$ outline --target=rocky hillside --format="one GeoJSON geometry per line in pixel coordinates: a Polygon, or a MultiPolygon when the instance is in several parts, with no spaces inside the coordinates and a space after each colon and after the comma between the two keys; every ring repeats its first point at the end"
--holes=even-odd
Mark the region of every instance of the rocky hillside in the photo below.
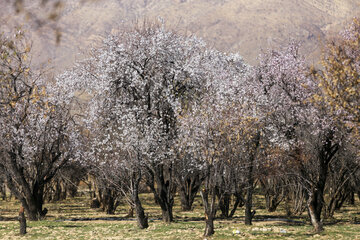
{"type": "MultiPolygon", "coordinates": [[[[319,38],[323,38],[328,31],[335,31],[346,21],[360,13],[360,3],[354,0],[219,0],[89,0],[84,4],[77,0],[63,0],[65,4],[62,16],[55,26],[61,29],[62,35],[60,45],[56,46],[54,32],[51,30],[54,24],[45,25],[41,27],[29,26],[36,54],[35,61],[44,62],[51,58],[55,64],[56,70],[61,70],[71,65],[73,61],[81,56],[91,44],[95,44],[105,35],[122,26],[145,18],[150,20],[160,17],[164,19],[169,27],[185,32],[193,33],[203,38],[211,45],[225,51],[238,51],[250,63],[256,63],[256,57],[261,50],[270,47],[275,47],[293,38],[304,42],[304,50],[310,59],[319,53],[317,43],[319,38]]],[[[8,25],[26,22],[25,18],[20,15],[14,15],[9,6],[4,6],[0,5],[0,12],[8,25]]],[[[35,13],[43,10],[32,6],[35,13]]]]}

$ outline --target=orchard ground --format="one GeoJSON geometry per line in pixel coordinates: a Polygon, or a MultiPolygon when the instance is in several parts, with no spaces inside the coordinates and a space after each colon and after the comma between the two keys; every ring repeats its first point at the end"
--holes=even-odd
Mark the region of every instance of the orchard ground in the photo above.
{"type": "MultiPolygon", "coordinates": [[[[19,235],[19,223],[16,219],[21,204],[14,200],[8,201],[0,200],[0,239],[123,239],[203,239],[204,225],[203,210],[200,197],[195,200],[193,211],[188,212],[181,211],[178,196],[175,200],[174,213],[175,222],[167,225],[161,221],[161,210],[154,202],[152,194],[140,194],[146,211],[149,217],[149,228],[144,230],[138,229],[135,218],[125,218],[129,208],[125,203],[118,207],[115,215],[107,215],[99,209],[90,209],[89,193],[81,192],[78,197],[54,203],[46,203],[44,207],[48,208],[48,213],[44,220],[38,221],[28,221],[27,233],[24,237],[19,235]],[[83,221],[87,218],[90,219],[99,218],[102,220],[91,220],[83,221]],[[82,221],[73,221],[77,219],[82,221]]],[[[265,208],[264,198],[257,194],[254,198],[255,219],[252,226],[244,226],[244,208],[239,208],[232,219],[217,218],[215,222],[215,235],[206,239],[360,239],[360,202],[357,197],[354,205],[346,205],[334,215],[334,219],[330,219],[325,222],[325,231],[320,234],[313,234],[306,212],[301,216],[287,218],[282,204],[275,212],[269,213],[265,208]]]]}

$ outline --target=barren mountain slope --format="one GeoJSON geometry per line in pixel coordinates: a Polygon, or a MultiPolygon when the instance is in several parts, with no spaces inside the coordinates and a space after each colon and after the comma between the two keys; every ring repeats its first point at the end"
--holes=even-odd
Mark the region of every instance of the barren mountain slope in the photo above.
{"type": "MultiPolygon", "coordinates": [[[[88,46],[120,25],[130,23],[137,19],[147,18],[151,20],[158,17],[162,17],[170,27],[193,33],[203,38],[212,45],[219,49],[227,51],[238,51],[251,63],[255,63],[259,51],[268,47],[275,47],[291,38],[297,39],[304,42],[305,52],[309,55],[318,50],[317,43],[319,37],[323,37],[326,31],[336,28],[360,12],[360,3],[356,0],[99,0],[81,4],[76,0],[64,0],[66,3],[63,15],[57,25],[62,31],[62,39],[59,46],[55,46],[54,35],[49,26],[38,28],[31,27],[32,36],[34,43],[34,48],[38,56],[34,59],[41,62],[53,57],[57,70],[70,66],[80,51],[85,51],[88,46]]],[[[0,13],[6,17],[8,24],[23,21],[20,16],[10,16],[10,11],[0,4],[0,13]]]]}

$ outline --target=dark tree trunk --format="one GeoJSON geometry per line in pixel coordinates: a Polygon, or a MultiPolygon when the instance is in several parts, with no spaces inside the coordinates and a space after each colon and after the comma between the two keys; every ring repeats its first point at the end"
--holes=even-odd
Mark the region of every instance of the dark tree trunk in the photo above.
{"type": "Polygon", "coordinates": [[[321,212],[322,204],[318,199],[319,195],[315,193],[315,194],[310,196],[308,202],[308,208],[310,219],[316,233],[322,232],[324,229],[321,220],[321,212]]]}
{"type": "Polygon", "coordinates": [[[230,218],[233,217],[238,207],[240,207],[244,206],[245,201],[244,200],[241,194],[242,193],[236,193],[234,194],[235,198],[235,202],[232,210],[231,211],[229,216],[230,218]]]}
{"type": "Polygon", "coordinates": [[[34,221],[36,221],[40,219],[40,215],[42,210],[37,208],[36,204],[34,203],[29,202],[29,205],[27,206],[25,205],[24,207],[26,212],[29,219],[29,220],[34,221]]]}
{"type": "Polygon", "coordinates": [[[254,187],[254,172],[253,174],[254,168],[254,163],[257,152],[257,149],[259,145],[260,141],[260,135],[259,132],[254,140],[254,149],[253,147],[252,152],[249,158],[249,166],[247,174],[247,187],[246,191],[245,208],[245,225],[252,225],[252,218],[254,217],[255,211],[252,211],[252,198],[254,187]]]}
{"type": "Polygon", "coordinates": [[[286,216],[288,217],[292,216],[291,205],[291,199],[289,195],[288,194],[285,198],[285,206],[286,216]]]}
{"type": "Polygon", "coordinates": [[[34,221],[36,221],[42,218],[46,215],[47,211],[45,208],[43,211],[43,205],[44,189],[44,185],[42,184],[35,183],[33,189],[33,193],[25,199],[23,198],[21,202],[22,202],[24,208],[28,216],[29,220],[34,221]]]}
{"type": "Polygon", "coordinates": [[[128,210],[128,212],[126,216],[124,217],[129,218],[135,217],[134,216],[134,207],[131,206],[128,210]]]}
{"type": "Polygon", "coordinates": [[[61,192],[61,187],[59,181],[56,181],[55,190],[54,195],[53,193],[54,197],[53,195],[52,200],[56,202],[57,201],[59,201],[61,197],[60,198],[61,192]]]}
{"type": "Polygon", "coordinates": [[[35,202],[37,201],[32,200],[30,201],[28,201],[29,205],[24,207],[29,219],[29,220],[34,221],[40,220],[41,218],[45,216],[42,208],[42,204],[38,203],[35,202]]]}
{"type": "Polygon", "coordinates": [[[135,203],[135,208],[137,220],[138,227],[141,229],[149,228],[148,227],[148,220],[147,216],[146,216],[143,208],[139,199],[137,198],[134,203],[135,203]]]}
{"type": "Polygon", "coordinates": [[[69,193],[71,198],[77,197],[76,196],[78,192],[78,187],[79,186],[75,185],[76,186],[73,185],[69,186],[69,193]]]}
{"type": "Polygon", "coordinates": [[[252,208],[252,203],[253,187],[251,186],[252,187],[248,187],[246,194],[245,207],[245,225],[252,225],[252,220],[254,213],[253,215],[252,208]]]}
{"type": "Polygon", "coordinates": [[[96,183],[89,174],[88,176],[88,181],[85,182],[88,187],[88,191],[90,199],[93,199],[97,197],[96,190],[96,183]]]}
{"type": "Polygon", "coordinates": [[[342,194],[335,200],[335,202],[333,214],[335,210],[340,210],[340,209],[343,205],[345,202],[347,198],[348,200],[349,195],[346,193],[342,194]]]}
{"type": "Polygon", "coordinates": [[[71,183],[67,183],[65,186],[66,191],[70,192],[69,193],[69,195],[72,199],[73,198],[77,195],[78,191],[78,187],[80,182],[80,178],[73,179],[71,183]]]}
{"type": "Polygon", "coordinates": [[[324,230],[321,220],[321,214],[324,204],[324,191],[328,175],[328,171],[330,162],[338,150],[339,147],[338,144],[333,144],[333,131],[329,131],[328,135],[327,135],[324,143],[321,148],[319,152],[318,158],[319,164],[318,177],[316,183],[311,188],[311,192],[309,192],[308,200],[307,204],[310,217],[315,232],[320,232],[324,230]]]}
{"type": "Polygon", "coordinates": [[[205,237],[213,235],[215,233],[214,228],[214,218],[211,216],[207,216],[206,214],[205,225],[205,230],[204,235],[205,237]]]}
{"type": "Polygon", "coordinates": [[[277,208],[281,202],[283,198],[284,197],[282,197],[275,195],[276,196],[272,195],[271,195],[267,193],[266,195],[265,193],[266,207],[269,212],[275,212],[277,208]]]}
{"type": "Polygon", "coordinates": [[[162,208],[162,220],[167,223],[173,222],[173,218],[172,207],[164,207],[166,208],[162,208]]]}
{"type": "Polygon", "coordinates": [[[221,217],[228,218],[229,218],[230,214],[229,213],[230,209],[231,195],[226,193],[227,194],[224,194],[221,201],[219,201],[219,206],[221,213],[221,217]]]}
{"type": "MultiPolygon", "coordinates": [[[[200,194],[202,198],[205,212],[205,227],[204,236],[207,237],[212,235],[215,233],[214,226],[214,222],[216,214],[217,209],[216,200],[216,187],[212,187],[214,188],[210,189],[212,193],[211,196],[211,201],[209,201],[209,191],[205,189],[200,191],[200,194]]],[[[218,200],[221,200],[221,196],[220,199],[218,200]]]]}
{"type": "Polygon", "coordinates": [[[103,212],[104,210],[107,214],[111,215],[115,214],[116,208],[118,207],[119,203],[116,198],[117,193],[112,189],[104,189],[102,199],[103,212]]]}
{"type": "Polygon", "coordinates": [[[101,205],[99,200],[96,198],[95,198],[91,200],[90,204],[90,208],[100,208],[101,205]]]}
{"type": "Polygon", "coordinates": [[[149,170],[148,172],[150,176],[148,176],[147,180],[147,184],[150,188],[154,195],[155,201],[160,205],[162,212],[162,220],[167,223],[173,222],[173,214],[172,210],[174,202],[174,185],[172,182],[171,171],[170,167],[168,172],[169,176],[169,180],[165,180],[164,172],[163,170],[164,166],[158,165],[156,169],[155,176],[153,171],[149,170]],[[155,188],[155,184],[154,179],[156,179],[156,184],[157,188],[155,188]]]}
{"type": "MultiPolygon", "coordinates": [[[[323,208],[324,202],[323,196],[323,192],[324,186],[322,189],[322,184],[319,184],[320,183],[319,181],[318,185],[321,188],[315,189],[313,189],[309,194],[308,200],[307,203],[308,210],[311,222],[314,228],[314,231],[318,233],[324,230],[322,225],[321,218],[321,213],[323,208]]],[[[326,179],[326,175],[324,175],[325,177],[326,179]]],[[[325,186],[325,182],[323,185],[325,186]]]]}
{"type": "Polygon", "coordinates": [[[282,186],[284,185],[281,180],[273,177],[267,177],[267,179],[260,179],[261,188],[262,188],[264,193],[266,204],[266,209],[270,212],[274,212],[283,199],[284,199],[285,195],[283,191],[285,189],[282,186]]]}
{"type": "Polygon", "coordinates": [[[355,203],[355,193],[352,191],[349,193],[348,202],[350,205],[354,205],[355,203]]]}
{"type": "Polygon", "coordinates": [[[24,208],[22,206],[19,212],[19,216],[20,230],[20,235],[25,235],[26,233],[26,220],[24,212],[24,208]]]}
{"type": "Polygon", "coordinates": [[[67,196],[67,190],[65,186],[60,194],[60,201],[65,200],[67,196]]]}
{"type": "Polygon", "coordinates": [[[63,183],[60,182],[60,180],[57,180],[55,186],[55,192],[53,194],[52,200],[54,201],[58,201],[65,200],[66,198],[67,193],[63,183]]]}
{"type": "Polygon", "coordinates": [[[110,215],[114,215],[115,213],[116,208],[115,210],[113,199],[108,200],[112,202],[109,202],[107,206],[106,205],[105,210],[106,214],[110,215]]]}
{"type": "Polygon", "coordinates": [[[253,185],[252,187],[253,182],[252,173],[251,175],[249,170],[248,179],[248,186],[246,191],[245,206],[245,225],[252,225],[252,216],[253,218],[252,209],[252,201],[253,189],[253,185]]]}
{"type": "Polygon", "coordinates": [[[6,186],[3,182],[0,186],[0,188],[1,196],[2,200],[6,200],[6,186]]]}
{"type": "Polygon", "coordinates": [[[135,171],[132,175],[132,188],[133,190],[132,195],[132,199],[135,209],[137,221],[137,224],[140,229],[143,229],[148,228],[148,217],[146,216],[140,200],[139,197],[139,188],[141,177],[141,172],[137,173],[135,171]]]}
{"type": "Polygon", "coordinates": [[[331,197],[329,202],[328,202],[327,206],[324,207],[325,210],[323,215],[325,219],[326,218],[333,217],[334,214],[336,210],[338,210],[342,207],[345,202],[350,196],[347,189],[345,190],[337,189],[340,191],[338,191],[331,197]]]}
{"type": "MultiPolygon", "coordinates": [[[[11,192],[18,199],[19,199],[27,215],[29,220],[34,221],[38,220],[47,213],[42,210],[43,204],[44,187],[44,183],[39,181],[34,182],[32,186],[27,182],[23,173],[23,169],[18,169],[14,162],[13,167],[16,171],[15,170],[17,182],[16,183],[10,175],[6,175],[6,179],[7,185],[11,192]],[[22,187],[19,190],[19,184],[22,187]]],[[[4,167],[0,165],[0,170],[5,171],[4,167]]]]}
{"type": "Polygon", "coordinates": [[[49,152],[44,148],[39,157],[45,161],[36,163],[30,172],[27,172],[26,168],[20,164],[19,165],[18,158],[23,158],[22,153],[22,144],[15,146],[7,152],[9,158],[6,166],[0,163],[0,171],[6,173],[6,182],[9,189],[22,204],[24,208],[29,220],[38,220],[46,215],[47,209],[42,210],[44,199],[44,187],[52,180],[59,169],[63,167],[69,159],[70,156],[64,158],[61,151],[56,151],[58,144],[64,139],[57,139],[55,142],[51,143],[52,149],[57,152],[49,152]]]}
{"type": "Polygon", "coordinates": [[[199,175],[195,175],[197,176],[192,176],[188,177],[185,181],[180,183],[180,180],[177,180],[178,184],[179,182],[181,186],[179,189],[179,193],[182,210],[183,211],[191,211],[192,209],[192,205],[201,185],[202,179],[200,179],[199,175]]]}
{"type": "Polygon", "coordinates": [[[189,200],[186,196],[182,195],[182,193],[180,190],[179,195],[180,195],[181,207],[182,211],[191,211],[192,209],[192,202],[190,201],[189,200]]]}

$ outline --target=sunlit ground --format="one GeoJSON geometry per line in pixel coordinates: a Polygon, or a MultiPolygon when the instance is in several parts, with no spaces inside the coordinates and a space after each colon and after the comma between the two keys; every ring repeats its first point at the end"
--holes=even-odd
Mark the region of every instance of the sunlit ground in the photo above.
{"type": "MultiPolygon", "coordinates": [[[[165,224],[160,219],[161,210],[154,202],[151,194],[141,194],[145,210],[150,220],[148,229],[142,230],[137,228],[135,218],[125,218],[128,208],[126,203],[117,208],[116,215],[108,216],[99,209],[89,209],[89,195],[83,191],[81,196],[61,202],[44,204],[49,211],[45,219],[37,222],[28,222],[27,235],[19,236],[19,223],[15,220],[0,221],[0,239],[128,239],[202,239],[204,227],[203,216],[203,211],[200,198],[197,198],[192,212],[182,212],[177,197],[174,209],[175,223],[165,224]],[[117,217],[117,220],[75,221],[68,221],[77,218],[105,218],[108,217],[117,217]]],[[[282,220],[286,218],[284,209],[281,205],[276,212],[270,213],[264,208],[264,199],[260,196],[255,196],[254,203],[257,212],[253,226],[245,226],[243,221],[244,209],[240,208],[232,219],[216,219],[214,236],[207,239],[304,239],[308,238],[317,239],[360,239],[360,225],[358,221],[360,217],[360,206],[358,198],[354,206],[347,205],[335,214],[335,219],[326,221],[325,230],[322,234],[314,234],[305,213],[300,217],[291,218],[297,222],[269,221],[272,216],[282,220]]],[[[6,201],[0,200],[0,216],[7,219],[16,217],[20,204],[16,200],[6,201]]]]}

